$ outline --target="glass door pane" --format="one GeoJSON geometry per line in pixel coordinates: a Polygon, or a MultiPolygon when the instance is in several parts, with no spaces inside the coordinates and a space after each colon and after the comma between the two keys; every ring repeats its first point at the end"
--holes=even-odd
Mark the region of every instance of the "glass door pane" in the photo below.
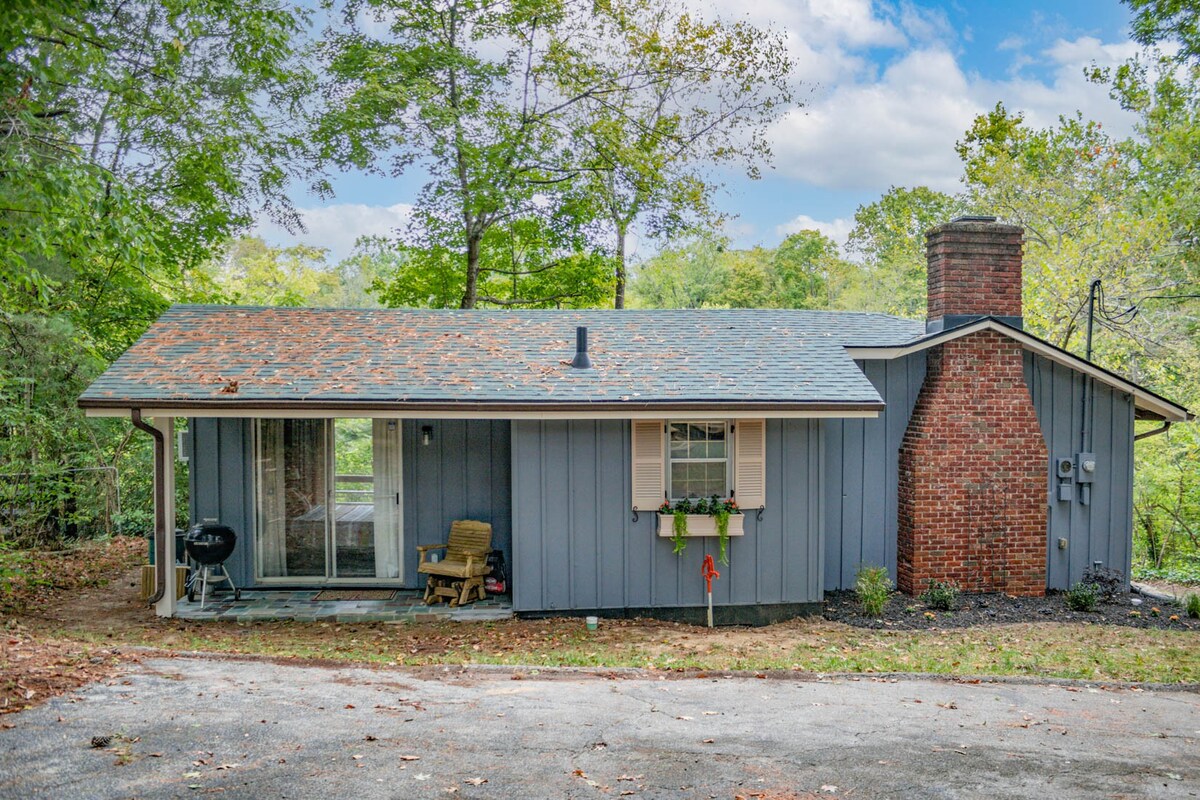
{"type": "Polygon", "coordinates": [[[325,420],[286,420],[269,419],[259,421],[259,524],[261,573],[263,577],[323,577],[327,574],[326,539],[327,464],[326,425],[325,420]]]}
{"type": "Polygon", "coordinates": [[[400,540],[402,513],[400,430],[398,420],[345,419],[331,420],[298,420],[266,419],[259,421],[258,450],[258,545],[259,575],[264,578],[304,578],[305,582],[322,583],[331,579],[394,580],[402,578],[400,540]]]}
{"type": "Polygon", "coordinates": [[[376,577],[375,504],[376,500],[373,449],[373,428],[371,419],[334,419],[334,452],[335,478],[333,503],[335,508],[333,537],[334,553],[331,577],[376,577]]]}

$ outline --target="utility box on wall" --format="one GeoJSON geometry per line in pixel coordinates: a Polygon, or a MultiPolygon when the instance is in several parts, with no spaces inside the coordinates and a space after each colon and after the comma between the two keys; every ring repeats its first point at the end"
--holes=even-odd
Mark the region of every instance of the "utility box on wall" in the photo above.
{"type": "Polygon", "coordinates": [[[1096,456],[1092,453],[1078,453],[1076,457],[1076,479],[1079,484],[1079,500],[1082,505],[1090,505],[1091,486],[1094,481],[1097,468],[1096,456]]]}
{"type": "Polygon", "coordinates": [[[1070,457],[1055,459],[1055,474],[1058,480],[1058,494],[1057,499],[1061,502],[1071,502],[1074,498],[1074,488],[1073,484],[1076,467],[1075,463],[1070,457]]]}

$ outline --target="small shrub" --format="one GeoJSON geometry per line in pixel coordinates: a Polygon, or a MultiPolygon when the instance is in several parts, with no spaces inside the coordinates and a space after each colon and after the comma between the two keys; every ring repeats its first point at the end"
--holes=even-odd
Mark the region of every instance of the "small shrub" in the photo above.
{"type": "Polygon", "coordinates": [[[1198,619],[1200,619],[1200,594],[1194,593],[1190,593],[1186,598],[1184,602],[1185,611],[1188,617],[1198,619]]]}
{"type": "Polygon", "coordinates": [[[950,582],[938,581],[930,579],[927,589],[919,598],[928,606],[933,609],[945,611],[951,611],[955,608],[960,591],[957,586],[950,582]]]}
{"type": "Polygon", "coordinates": [[[1093,566],[1086,569],[1083,574],[1081,583],[1095,586],[1097,590],[1097,601],[1107,603],[1115,603],[1127,590],[1127,585],[1123,571],[1099,566],[1093,566]]]}
{"type": "Polygon", "coordinates": [[[865,614],[874,617],[879,617],[882,613],[893,586],[885,567],[874,567],[863,565],[859,569],[856,575],[856,592],[857,598],[865,614]]]}
{"type": "Polygon", "coordinates": [[[1083,612],[1091,612],[1096,610],[1099,598],[1099,591],[1095,584],[1078,582],[1065,593],[1066,604],[1071,610],[1083,612]]]}

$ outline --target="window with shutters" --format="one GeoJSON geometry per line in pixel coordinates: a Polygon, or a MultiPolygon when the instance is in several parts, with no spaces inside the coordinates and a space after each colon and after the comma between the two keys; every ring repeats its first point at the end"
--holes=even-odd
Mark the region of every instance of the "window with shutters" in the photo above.
{"type": "Polygon", "coordinates": [[[668,493],[671,501],[715,497],[728,498],[730,489],[729,426],[726,421],[678,421],[667,424],[668,493]]]}
{"type": "Polygon", "coordinates": [[[766,421],[762,419],[680,421],[650,420],[631,420],[632,490],[632,507],[643,511],[659,508],[666,498],[673,502],[685,499],[711,498],[714,494],[723,499],[734,497],[742,508],[757,508],[766,504],[766,421]]]}

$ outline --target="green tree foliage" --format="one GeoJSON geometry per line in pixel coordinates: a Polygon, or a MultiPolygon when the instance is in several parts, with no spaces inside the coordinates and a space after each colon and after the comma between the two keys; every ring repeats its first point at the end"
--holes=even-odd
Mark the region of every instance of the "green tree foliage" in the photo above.
{"type": "Polygon", "coordinates": [[[75,397],[108,361],[125,349],[172,300],[208,298],[212,289],[198,268],[230,234],[249,224],[253,213],[264,206],[285,223],[291,220],[283,189],[288,176],[303,170],[301,141],[293,120],[310,77],[298,63],[295,42],[305,25],[303,12],[276,0],[191,2],[187,0],[95,0],[80,2],[9,3],[0,17],[0,239],[0,385],[4,407],[0,468],[4,487],[25,486],[2,500],[4,535],[29,538],[60,529],[82,513],[81,498],[111,497],[115,514],[115,489],[85,478],[94,467],[122,469],[122,500],[128,508],[149,496],[144,463],[124,469],[125,457],[146,456],[141,437],[130,440],[128,421],[86,421],[74,407],[75,397]]]}
{"type": "Polygon", "coordinates": [[[211,262],[207,270],[214,284],[230,302],[246,305],[289,306],[313,306],[326,305],[322,301],[337,294],[339,286],[338,275],[325,266],[325,249],[301,245],[282,248],[268,246],[261,238],[248,237],[233,241],[221,256],[211,262]]]}
{"type": "MultiPolygon", "coordinates": [[[[969,176],[968,191],[972,207],[989,209],[1026,229],[1024,300],[1031,330],[1061,346],[1078,349],[1084,334],[1091,281],[1101,279],[1108,296],[1127,303],[1165,288],[1163,271],[1150,266],[1168,252],[1169,234],[1162,216],[1138,202],[1141,180],[1125,142],[1114,141],[1096,124],[1076,118],[1063,118],[1057,126],[1031,131],[1022,120],[999,107],[991,114],[979,118],[959,146],[969,176]]],[[[1109,330],[1136,339],[1135,348],[1150,343],[1142,324],[1126,325],[1101,314],[1099,324],[1109,330]]]]}
{"type": "Polygon", "coordinates": [[[842,258],[835,242],[816,231],[804,230],[789,236],[776,248],[730,249],[726,238],[698,233],[683,241],[676,247],[665,249],[636,268],[630,291],[637,307],[675,308],[725,307],[817,309],[838,307],[843,290],[857,281],[858,266],[842,258]]]}
{"type": "Polygon", "coordinates": [[[1174,42],[1179,44],[1178,58],[1191,60],[1200,56],[1200,9],[1193,0],[1125,0],[1134,12],[1131,26],[1133,38],[1141,44],[1147,46],[1156,46],[1164,42],[1174,42]]]}
{"type": "Polygon", "coordinates": [[[715,235],[698,233],[693,235],[675,248],[663,250],[637,267],[630,287],[634,306],[644,308],[694,308],[717,307],[724,305],[724,293],[730,282],[731,270],[725,254],[729,240],[715,235]]]}
{"type": "Polygon", "coordinates": [[[636,223],[644,234],[669,237],[702,222],[713,224],[719,220],[710,202],[716,186],[711,168],[723,164],[741,164],[753,178],[771,154],[765,135],[768,123],[791,104],[791,65],[782,36],[742,21],[704,20],[680,0],[607,0],[591,19],[597,44],[587,71],[566,71],[565,95],[577,94],[598,69],[609,73],[607,92],[585,92],[583,101],[575,105],[571,124],[576,142],[569,156],[576,159],[583,179],[577,186],[581,208],[588,208],[613,238],[615,261],[614,307],[625,307],[626,238],[636,223]]]}
{"type": "MultiPolygon", "coordinates": [[[[611,294],[612,270],[610,261],[602,254],[587,250],[578,234],[558,231],[539,218],[515,219],[489,228],[480,243],[476,303],[489,306],[537,308],[594,308],[611,294]]],[[[384,240],[373,240],[365,245],[377,260],[390,259],[387,267],[379,270],[373,289],[385,305],[395,307],[425,307],[444,308],[457,306],[464,290],[465,275],[461,267],[461,252],[452,247],[436,246],[395,250],[384,240]]]]}
{"type": "Polygon", "coordinates": [[[837,243],[817,231],[803,230],[784,239],[772,255],[771,263],[776,289],[775,304],[784,308],[809,309],[834,308],[840,303],[841,295],[857,276],[858,268],[842,257],[837,243]]]}
{"type": "Polygon", "coordinates": [[[522,3],[498,3],[464,0],[435,4],[419,0],[349,0],[339,10],[340,24],[330,27],[321,50],[327,71],[326,107],[315,135],[328,164],[392,174],[418,162],[429,178],[418,198],[414,221],[403,241],[404,269],[428,273],[437,290],[403,289],[405,304],[422,294],[431,304],[444,305],[440,292],[456,282],[460,289],[457,305],[470,309],[481,301],[483,253],[490,230],[552,214],[559,185],[566,179],[561,169],[566,113],[586,96],[611,90],[605,73],[587,68],[589,15],[565,0],[532,0],[522,3]],[[445,271],[457,261],[461,278],[451,278],[445,271]],[[554,89],[570,85],[568,95],[554,89]]]}
{"type": "Polygon", "coordinates": [[[843,308],[883,312],[913,318],[924,317],[926,309],[926,273],[925,232],[956,217],[963,206],[959,199],[921,186],[911,188],[893,187],[878,200],[857,209],[848,244],[850,250],[861,262],[861,271],[844,293],[843,308]]]}

